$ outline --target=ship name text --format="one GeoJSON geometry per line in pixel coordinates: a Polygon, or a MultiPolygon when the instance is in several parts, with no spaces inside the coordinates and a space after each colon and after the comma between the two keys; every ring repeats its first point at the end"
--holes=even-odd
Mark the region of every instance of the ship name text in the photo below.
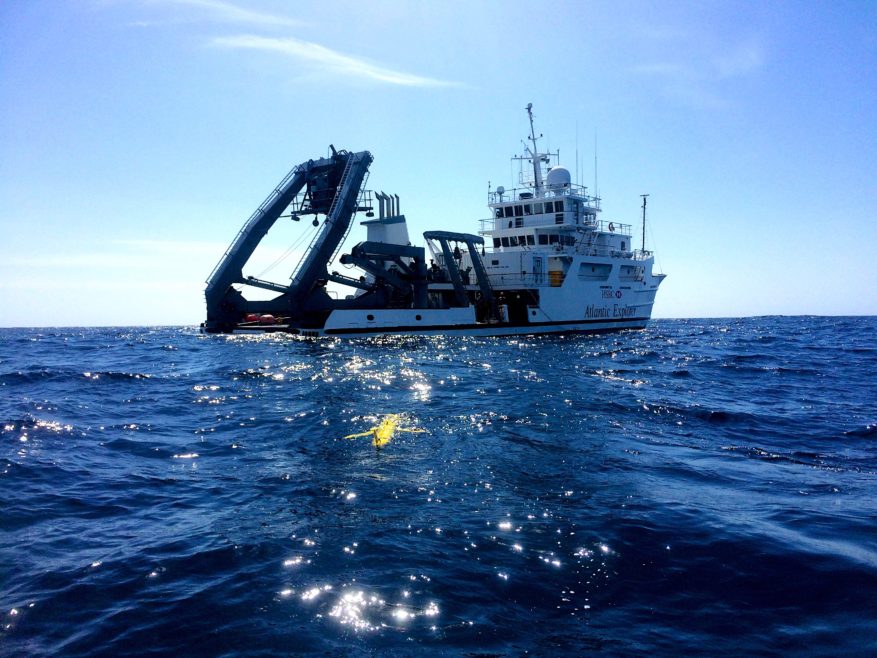
{"type": "Polygon", "coordinates": [[[591,319],[627,318],[634,317],[636,308],[630,306],[614,304],[611,308],[608,306],[587,305],[585,312],[585,319],[591,319]]]}

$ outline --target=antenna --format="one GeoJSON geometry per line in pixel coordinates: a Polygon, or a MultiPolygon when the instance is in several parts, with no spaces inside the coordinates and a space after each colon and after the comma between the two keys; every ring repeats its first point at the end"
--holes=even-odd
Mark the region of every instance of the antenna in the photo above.
{"type": "Polygon", "coordinates": [[[640,194],[643,200],[642,209],[642,250],[643,254],[645,251],[645,239],[646,213],[647,199],[650,194],[640,194]]]}
{"type": "Polygon", "coordinates": [[[532,103],[528,103],[526,109],[528,113],[531,130],[531,134],[530,138],[532,142],[533,147],[530,153],[534,171],[535,189],[537,198],[541,196],[542,181],[541,178],[541,165],[537,147],[533,120],[532,103]]]}

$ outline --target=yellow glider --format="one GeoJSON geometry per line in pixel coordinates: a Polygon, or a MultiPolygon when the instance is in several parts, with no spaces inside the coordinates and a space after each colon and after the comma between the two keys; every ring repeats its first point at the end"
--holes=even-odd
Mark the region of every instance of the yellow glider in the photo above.
{"type": "Polygon", "coordinates": [[[422,433],[427,431],[419,428],[410,428],[400,427],[400,423],[403,419],[402,414],[386,414],[379,424],[365,432],[357,433],[348,435],[342,438],[351,439],[369,436],[373,436],[373,445],[377,448],[381,448],[392,440],[396,432],[401,432],[422,433]]]}

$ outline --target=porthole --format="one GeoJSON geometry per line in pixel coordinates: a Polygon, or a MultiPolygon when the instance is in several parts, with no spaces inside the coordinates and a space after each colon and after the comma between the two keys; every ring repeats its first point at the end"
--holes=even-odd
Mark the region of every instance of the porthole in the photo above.
{"type": "Polygon", "coordinates": [[[422,320],[422,316],[418,314],[418,315],[415,316],[415,319],[418,321],[422,320]]]}
{"type": "Polygon", "coordinates": [[[370,314],[367,315],[367,320],[370,321],[374,321],[374,315],[370,314]]]}

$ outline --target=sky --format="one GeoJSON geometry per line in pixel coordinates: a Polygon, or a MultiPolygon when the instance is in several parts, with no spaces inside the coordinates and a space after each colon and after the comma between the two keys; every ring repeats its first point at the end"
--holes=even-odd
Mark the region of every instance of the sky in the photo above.
{"type": "MultiPolygon", "coordinates": [[[[654,318],[877,314],[877,221],[877,2],[855,2],[519,2],[259,1],[223,0],[10,0],[0,5],[0,326],[194,325],[204,320],[204,281],[247,218],[295,164],[327,154],[329,146],[374,154],[368,188],[398,194],[415,244],[426,229],[476,232],[487,215],[487,185],[513,187],[518,172],[510,163],[528,132],[526,105],[532,103],[543,146],[557,150],[574,177],[602,197],[603,219],[640,227],[640,194],[649,195],[647,243],[667,277],[658,294],[654,318]]],[[[273,230],[246,273],[258,274],[310,227],[289,222],[273,230]]],[[[297,262],[294,254],[263,276],[284,283],[297,262]]],[[[349,238],[351,244],[366,237],[358,225],[349,238]]]]}

